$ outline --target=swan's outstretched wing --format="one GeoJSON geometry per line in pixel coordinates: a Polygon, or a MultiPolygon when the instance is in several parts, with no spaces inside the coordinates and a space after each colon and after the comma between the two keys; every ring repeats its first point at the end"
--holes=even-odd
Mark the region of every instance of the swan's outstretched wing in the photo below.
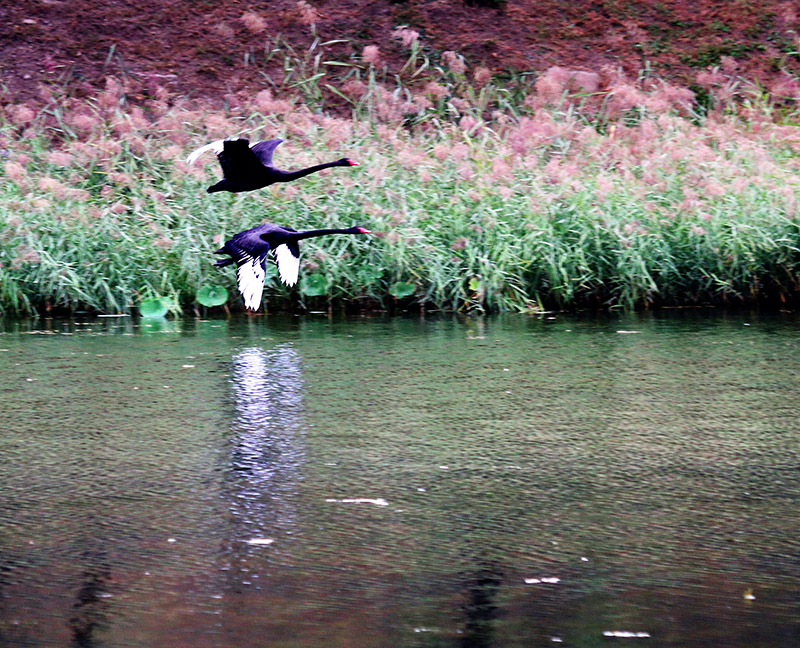
{"type": "Polygon", "coordinates": [[[275,149],[284,141],[281,139],[273,139],[265,141],[260,141],[252,145],[251,149],[262,164],[267,167],[272,167],[273,165],[272,159],[275,149]]]}
{"type": "Polygon", "coordinates": [[[299,271],[299,247],[296,241],[279,245],[274,249],[281,281],[288,286],[293,286],[297,283],[299,271]]]}
{"type": "Polygon", "coordinates": [[[244,253],[237,261],[238,266],[237,275],[237,282],[239,290],[242,295],[247,308],[255,311],[260,307],[263,293],[266,270],[266,254],[262,257],[254,257],[244,253]]]}
{"type": "Polygon", "coordinates": [[[186,159],[187,164],[191,165],[203,154],[208,151],[213,151],[218,155],[223,149],[225,140],[217,140],[201,147],[195,150],[188,155],[186,159]]]}

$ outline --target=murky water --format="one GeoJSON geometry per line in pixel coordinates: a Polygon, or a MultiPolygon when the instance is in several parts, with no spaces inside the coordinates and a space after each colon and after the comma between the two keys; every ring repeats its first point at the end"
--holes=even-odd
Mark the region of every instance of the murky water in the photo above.
{"type": "Polygon", "coordinates": [[[606,645],[771,647],[800,646],[800,319],[789,315],[747,316],[694,312],[620,318],[380,319],[330,320],[322,316],[147,323],[120,319],[7,323],[0,337],[0,645],[16,646],[311,648],[585,646],[606,645]]]}

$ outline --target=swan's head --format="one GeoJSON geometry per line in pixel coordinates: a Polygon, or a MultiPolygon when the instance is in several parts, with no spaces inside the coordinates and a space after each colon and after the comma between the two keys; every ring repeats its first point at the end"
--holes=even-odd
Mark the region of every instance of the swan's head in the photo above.
{"type": "Polygon", "coordinates": [[[355,226],[349,229],[349,231],[354,234],[370,234],[373,233],[369,230],[363,227],[359,226],[355,226]]]}
{"type": "Polygon", "coordinates": [[[343,158],[338,161],[339,166],[359,166],[359,163],[355,161],[348,158],[343,158]]]}

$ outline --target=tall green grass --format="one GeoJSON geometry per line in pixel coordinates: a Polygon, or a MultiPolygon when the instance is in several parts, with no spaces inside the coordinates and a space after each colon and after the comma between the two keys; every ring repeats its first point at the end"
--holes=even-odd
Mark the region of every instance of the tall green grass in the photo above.
{"type": "Polygon", "coordinates": [[[607,81],[603,91],[588,90],[569,72],[556,68],[543,74],[499,80],[469,69],[453,54],[434,61],[411,42],[409,63],[394,74],[374,59],[325,60],[323,42],[307,53],[281,52],[278,39],[268,56],[284,55],[284,78],[268,78],[269,86],[251,98],[220,110],[200,109],[159,94],[142,106],[129,106],[123,84],[111,78],[105,91],[89,101],[57,96],[40,112],[11,104],[0,113],[0,280],[0,312],[11,314],[65,310],[129,312],[146,297],[165,297],[176,311],[196,307],[196,292],[205,285],[226,286],[231,308],[240,308],[233,270],[212,268],[213,252],[230,235],[267,220],[299,229],[364,225],[378,234],[371,237],[327,237],[303,242],[300,287],[287,290],[270,267],[265,294],[269,306],[339,304],[361,307],[421,306],[457,310],[538,310],[548,308],[639,308],[662,305],[767,303],[796,304],[800,287],[798,203],[800,196],[800,135],[791,97],[780,101],[749,93],[741,82],[715,71],[701,110],[687,91],[650,79],[607,81]],[[187,153],[207,140],[236,135],[287,140],[274,156],[281,167],[293,168],[348,155],[362,165],[313,175],[291,184],[240,195],[204,193],[220,173],[211,154],[191,169],[183,161],[187,153]],[[324,108],[338,105],[338,117],[324,108]]]}

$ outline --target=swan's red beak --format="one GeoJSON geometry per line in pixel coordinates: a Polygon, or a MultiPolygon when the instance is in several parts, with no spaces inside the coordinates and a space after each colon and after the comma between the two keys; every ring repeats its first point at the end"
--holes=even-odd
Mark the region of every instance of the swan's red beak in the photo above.
{"type": "Polygon", "coordinates": [[[359,163],[352,160],[348,159],[348,162],[350,166],[359,166],[359,163]]]}
{"type": "Polygon", "coordinates": [[[366,234],[373,233],[368,229],[361,227],[356,228],[358,229],[359,233],[366,234]]]}

